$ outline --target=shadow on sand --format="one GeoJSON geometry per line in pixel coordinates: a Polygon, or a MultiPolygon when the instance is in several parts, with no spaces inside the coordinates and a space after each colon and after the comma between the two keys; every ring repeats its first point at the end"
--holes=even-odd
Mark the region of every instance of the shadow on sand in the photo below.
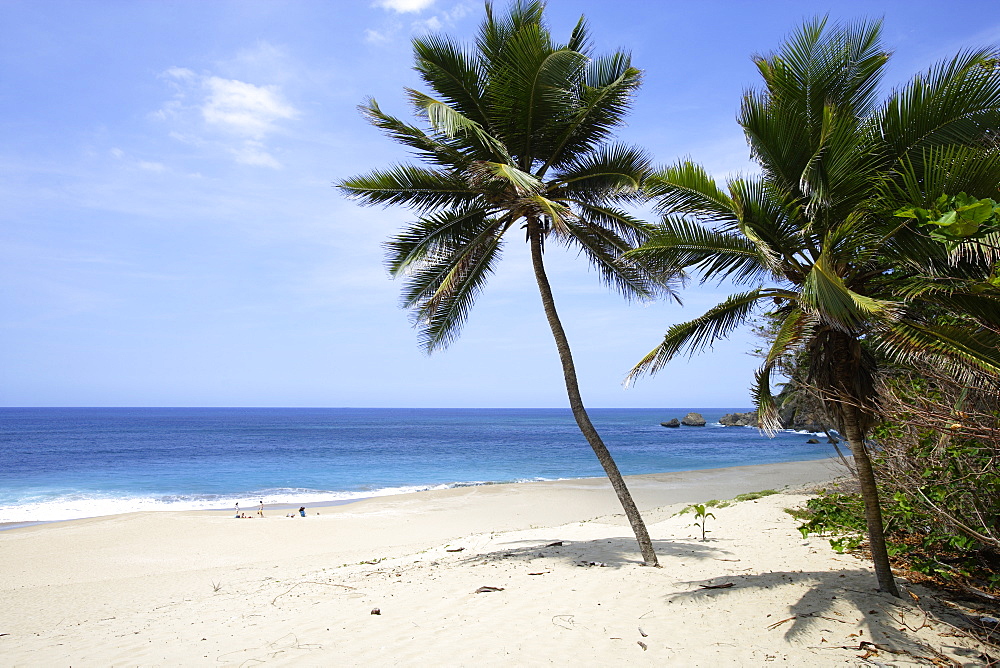
{"type": "MultiPolygon", "coordinates": [[[[682,590],[663,593],[663,600],[681,602],[713,599],[721,604],[728,596],[741,596],[796,585],[804,590],[796,601],[768,615],[773,621],[766,628],[767,632],[783,629],[786,642],[802,642],[817,632],[817,625],[843,625],[844,637],[856,630],[856,642],[850,646],[829,646],[858,652],[858,658],[886,653],[909,662],[916,660],[919,665],[955,665],[942,652],[975,665],[982,657],[981,653],[947,640],[955,631],[925,610],[904,585],[904,598],[898,599],[876,590],[872,571],[862,566],[825,571],[770,571],[758,573],[730,573],[703,580],[686,581],[674,579],[683,574],[683,564],[671,564],[675,559],[718,561],[720,571],[731,570],[740,560],[720,543],[690,539],[653,540],[670,587],[687,586],[682,590]],[[916,639],[917,632],[929,626],[937,629],[941,644],[938,649],[916,639]]],[[[565,540],[554,533],[549,539],[500,542],[496,551],[459,558],[463,565],[503,560],[546,561],[578,566],[620,569],[643,565],[632,537],[584,541],[565,540]]],[[[912,588],[922,594],[927,590],[912,588]]]]}

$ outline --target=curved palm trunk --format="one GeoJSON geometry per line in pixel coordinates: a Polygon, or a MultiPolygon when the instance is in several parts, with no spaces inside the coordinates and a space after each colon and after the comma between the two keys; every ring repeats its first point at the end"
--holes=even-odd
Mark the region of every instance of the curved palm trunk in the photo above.
{"type": "Polygon", "coordinates": [[[864,441],[864,436],[860,428],[856,408],[852,406],[848,406],[843,409],[844,435],[848,441],[853,455],[865,508],[867,530],[872,557],[880,590],[884,591],[896,597],[900,595],[891,571],[884,536],[884,527],[879,500],[879,496],[872,466],[864,441]]]}
{"type": "Polygon", "coordinates": [[[595,453],[620,501],[638,542],[646,566],[659,566],[647,529],[616,464],[586,412],[579,389],[575,368],[567,338],[556,310],[551,290],[543,264],[541,231],[537,221],[528,220],[528,229],[532,263],[545,314],[554,338],[562,366],[570,406],[579,428],[595,453]]]}
{"type": "Polygon", "coordinates": [[[874,391],[870,382],[870,375],[864,369],[861,361],[862,355],[859,340],[847,333],[827,330],[819,340],[824,342],[821,358],[825,357],[827,362],[820,367],[825,367],[821,384],[834,395],[828,399],[831,414],[836,417],[843,435],[847,440],[853,455],[865,510],[866,527],[873,561],[880,590],[899,597],[899,593],[891,571],[884,536],[884,528],[875,476],[865,442],[865,438],[870,419],[860,408],[865,398],[871,398],[874,391]]]}

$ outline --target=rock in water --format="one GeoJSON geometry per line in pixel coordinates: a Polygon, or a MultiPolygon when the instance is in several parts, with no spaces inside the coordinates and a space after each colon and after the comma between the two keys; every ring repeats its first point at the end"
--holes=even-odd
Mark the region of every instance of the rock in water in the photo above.
{"type": "Polygon", "coordinates": [[[703,427],[706,425],[706,421],[700,413],[690,412],[681,421],[681,425],[703,427]]]}
{"type": "Polygon", "coordinates": [[[680,423],[676,417],[667,422],[660,422],[661,426],[670,428],[679,427],[680,423]]]}
{"type": "Polygon", "coordinates": [[[732,413],[724,415],[719,421],[723,426],[758,426],[757,415],[755,411],[741,413],[732,413]]]}

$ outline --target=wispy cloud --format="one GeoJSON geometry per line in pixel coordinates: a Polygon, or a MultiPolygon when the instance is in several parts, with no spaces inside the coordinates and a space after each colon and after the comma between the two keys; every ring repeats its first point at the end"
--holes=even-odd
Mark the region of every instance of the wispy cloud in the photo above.
{"type": "Polygon", "coordinates": [[[126,164],[136,167],[141,170],[152,172],[163,172],[167,171],[167,166],[161,162],[142,160],[136,160],[126,154],[121,148],[113,147],[109,150],[109,154],[118,161],[122,161],[126,164]]]}
{"type": "Polygon", "coordinates": [[[239,147],[232,150],[232,153],[238,163],[247,165],[268,167],[277,169],[282,166],[271,154],[266,151],[261,143],[251,140],[247,140],[239,147]]]}
{"type": "Polygon", "coordinates": [[[141,160],[137,163],[139,168],[147,171],[158,172],[162,172],[166,171],[166,166],[159,162],[147,161],[143,161],[141,160]]]}
{"type": "Polygon", "coordinates": [[[371,29],[367,29],[364,31],[365,35],[365,41],[372,44],[383,44],[392,41],[393,37],[392,32],[386,31],[378,31],[371,29]]]}
{"type": "Polygon", "coordinates": [[[432,16],[424,21],[416,22],[413,27],[418,30],[422,30],[428,32],[433,32],[440,31],[443,26],[441,19],[436,16],[432,16]]]}
{"type": "Polygon", "coordinates": [[[198,74],[187,68],[171,67],[160,75],[171,85],[173,96],[151,117],[173,124],[168,136],[191,145],[221,147],[237,162],[241,164],[280,169],[281,164],[265,146],[266,138],[280,129],[282,122],[297,119],[299,111],[284,99],[280,87],[276,85],[260,85],[238,79],[221,77],[213,74],[198,74]],[[199,115],[202,123],[195,121],[199,115]]]}

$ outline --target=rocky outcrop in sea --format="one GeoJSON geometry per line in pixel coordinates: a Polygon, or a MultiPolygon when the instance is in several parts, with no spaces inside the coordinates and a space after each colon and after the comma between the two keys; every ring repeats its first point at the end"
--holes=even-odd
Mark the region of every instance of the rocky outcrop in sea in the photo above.
{"type": "MultiPolygon", "coordinates": [[[[828,432],[832,427],[826,417],[819,412],[792,408],[778,411],[781,428],[800,431],[821,432],[828,432]]],[[[758,426],[757,415],[756,411],[741,413],[732,413],[724,415],[718,422],[724,426],[758,426]]]]}
{"type": "Polygon", "coordinates": [[[706,425],[706,421],[700,413],[690,412],[681,420],[681,424],[686,426],[703,427],[706,425]]]}
{"type": "Polygon", "coordinates": [[[671,428],[676,428],[682,425],[686,426],[701,427],[706,426],[706,421],[701,414],[694,412],[689,412],[683,419],[679,420],[676,417],[666,422],[660,422],[661,426],[671,428]]]}
{"type": "Polygon", "coordinates": [[[757,414],[754,410],[750,412],[740,413],[732,413],[724,415],[719,421],[723,426],[758,426],[757,414]]]}

